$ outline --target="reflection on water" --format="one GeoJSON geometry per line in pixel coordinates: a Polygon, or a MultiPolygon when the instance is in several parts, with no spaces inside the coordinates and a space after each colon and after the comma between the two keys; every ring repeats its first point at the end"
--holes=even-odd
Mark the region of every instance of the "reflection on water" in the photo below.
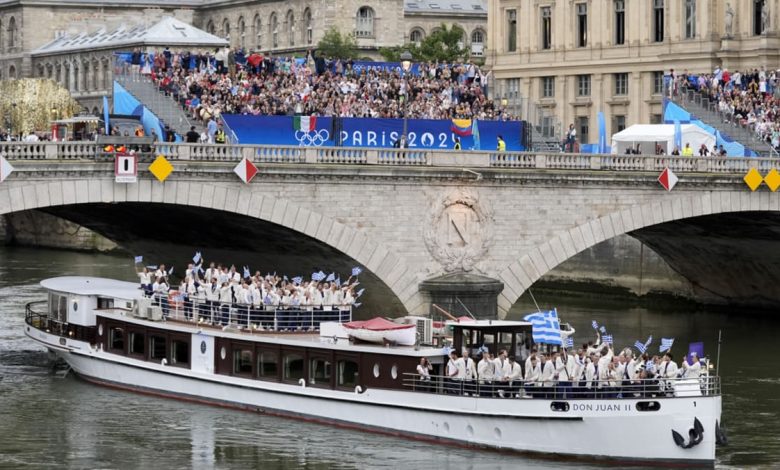
{"type": "MultiPolygon", "coordinates": [[[[63,379],[52,373],[48,353],[23,337],[23,303],[43,298],[36,282],[43,278],[67,274],[97,275],[134,280],[132,262],[124,257],[14,248],[0,250],[0,437],[0,468],[203,468],[326,469],[388,468],[454,468],[491,469],[588,467],[552,460],[541,460],[427,444],[255,414],[165,400],[93,386],[70,376],[63,379]]],[[[737,313],[639,308],[567,298],[554,302],[549,294],[536,294],[540,303],[558,307],[560,315],[577,329],[576,342],[586,341],[592,333],[591,319],[606,325],[620,347],[653,334],[657,345],[660,337],[676,337],[675,350],[680,357],[689,341],[705,341],[705,353],[715,356],[718,329],[723,330],[722,369],[724,395],[724,422],[732,445],[719,451],[719,467],[773,466],[780,461],[780,438],[777,421],[780,404],[780,369],[767,366],[776,354],[771,348],[779,322],[770,316],[753,316],[737,313]]],[[[523,301],[511,315],[515,318],[534,309],[523,301]]]]}

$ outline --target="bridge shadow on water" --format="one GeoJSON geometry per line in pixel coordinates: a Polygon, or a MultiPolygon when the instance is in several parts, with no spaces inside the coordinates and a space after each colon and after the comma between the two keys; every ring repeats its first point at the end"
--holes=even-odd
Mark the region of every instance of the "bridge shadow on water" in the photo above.
{"type": "MultiPolygon", "coordinates": [[[[240,273],[243,266],[248,266],[253,274],[258,269],[263,275],[274,272],[290,277],[300,276],[309,280],[312,273],[321,270],[328,274],[335,272],[344,282],[358,262],[331,246],[304,234],[257,218],[211,209],[179,205],[147,203],[112,203],[108,204],[85,204],[49,207],[45,212],[84,226],[110,239],[133,255],[143,255],[146,264],[163,264],[175,266],[174,274],[182,274],[196,250],[202,252],[206,263],[213,262],[230,265],[235,264],[240,273]]],[[[365,288],[365,293],[359,300],[363,305],[355,311],[355,317],[402,314],[405,310],[398,297],[377,277],[363,266],[358,289],[365,288]]]]}

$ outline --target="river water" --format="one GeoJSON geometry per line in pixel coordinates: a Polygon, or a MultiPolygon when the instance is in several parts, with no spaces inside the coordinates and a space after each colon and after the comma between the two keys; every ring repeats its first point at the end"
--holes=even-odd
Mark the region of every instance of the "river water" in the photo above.
{"type": "MultiPolygon", "coordinates": [[[[277,469],[384,468],[437,469],[594,468],[563,461],[535,459],[421,443],[283,419],[138,395],[94,386],[69,375],[62,379],[52,371],[48,353],[23,335],[24,303],[44,299],[37,282],[47,277],[78,274],[134,279],[132,264],[126,257],[33,249],[0,247],[0,468],[250,468],[277,469]]],[[[620,347],[652,334],[657,339],[651,350],[655,353],[660,336],[676,338],[674,352],[681,357],[690,341],[705,341],[705,354],[716,356],[718,329],[723,332],[720,373],[723,377],[723,420],[731,445],[718,450],[718,468],[771,468],[780,465],[780,370],[776,363],[778,353],[770,347],[777,342],[780,323],[772,314],[755,315],[739,310],[726,312],[672,305],[640,308],[615,302],[562,297],[553,301],[550,293],[536,293],[542,307],[556,306],[560,316],[580,331],[575,337],[581,343],[594,331],[589,327],[592,319],[606,325],[620,347]]],[[[524,300],[512,316],[535,309],[524,300]]]]}

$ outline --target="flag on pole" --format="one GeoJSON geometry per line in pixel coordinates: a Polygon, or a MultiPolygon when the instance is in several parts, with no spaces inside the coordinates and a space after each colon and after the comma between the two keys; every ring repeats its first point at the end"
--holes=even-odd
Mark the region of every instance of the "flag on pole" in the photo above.
{"type": "Polygon", "coordinates": [[[196,252],[192,259],[193,263],[197,264],[201,259],[202,257],[200,252],[196,252]]]}
{"type": "Polygon", "coordinates": [[[317,118],[314,116],[294,116],[294,130],[299,131],[305,132],[307,133],[316,130],[316,126],[317,118]]]}
{"type": "Polygon", "coordinates": [[[659,350],[660,354],[671,349],[673,345],[674,341],[674,338],[662,338],[661,340],[661,344],[659,350]]]}
{"type": "Polygon", "coordinates": [[[674,145],[681,153],[683,149],[682,146],[682,135],[681,124],[679,120],[674,120],[674,145]]]}
{"type": "Polygon", "coordinates": [[[567,337],[565,340],[565,347],[570,349],[574,347],[574,339],[571,337],[567,337]]]}
{"type": "Polygon", "coordinates": [[[646,350],[646,348],[645,344],[638,340],[637,340],[634,345],[637,350],[642,354],[645,354],[646,350]]]}
{"type": "Polygon", "coordinates": [[[686,357],[686,360],[690,365],[691,361],[691,356],[694,352],[700,358],[704,357],[704,342],[696,342],[694,343],[689,343],[689,349],[688,353],[686,357]]]}
{"type": "Polygon", "coordinates": [[[605,334],[603,337],[603,341],[608,344],[613,345],[613,337],[614,336],[605,334]]]}
{"type": "Polygon", "coordinates": [[[474,150],[481,150],[481,138],[479,130],[478,125],[477,119],[474,119],[472,123],[472,131],[471,129],[472,136],[474,143],[474,150]]]}
{"type": "Polygon", "coordinates": [[[607,148],[607,138],[605,117],[603,112],[599,111],[597,114],[598,126],[599,133],[598,150],[598,154],[604,154],[608,153],[607,148]]]}
{"type": "Polygon", "coordinates": [[[560,330],[560,326],[557,315],[557,310],[554,309],[547,312],[538,312],[524,316],[524,320],[532,323],[532,335],[534,343],[543,343],[563,346],[562,336],[560,330]]]}
{"type": "Polygon", "coordinates": [[[168,275],[172,275],[173,271],[174,271],[174,267],[172,265],[168,271],[168,275]]]}
{"type": "Polygon", "coordinates": [[[352,276],[358,276],[362,273],[362,269],[359,267],[353,267],[351,272],[352,274],[352,276]]]}
{"type": "Polygon", "coordinates": [[[594,330],[598,330],[598,326],[599,326],[597,322],[594,319],[592,322],[592,326],[594,330]]]}
{"type": "Polygon", "coordinates": [[[645,343],[644,342],[645,349],[648,349],[653,340],[653,336],[651,335],[650,335],[645,343]]]}
{"type": "Polygon", "coordinates": [[[248,266],[244,266],[243,269],[243,277],[246,278],[247,278],[251,277],[250,270],[248,266]]]}
{"type": "Polygon", "coordinates": [[[137,264],[143,263],[143,256],[135,256],[134,259],[134,263],[137,264]]]}
{"type": "Polygon", "coordinates": [[[293,278],[292,277],[292,282],[296,284],[301,284],[302,282],[302,278],[301,276],[297,276],[293,278]]]}
{"type": "Polygon", "coordinates": [[[364,293],[365,289],[360,289],[356,294],[356,298],[359,298],[364,293]]]}
{"type": "Polygon", "coordinates": [[[606,332],[606,327],[602,325],[601,327],[600,325],[599,331],[603,334],[607,333],[606,332]]]}
{"type": "Polygon", "coordinates": [[[335,280],[335,273],[332,273],[328,275],[326,279],[327,282],[331,282],[335,280]]]}

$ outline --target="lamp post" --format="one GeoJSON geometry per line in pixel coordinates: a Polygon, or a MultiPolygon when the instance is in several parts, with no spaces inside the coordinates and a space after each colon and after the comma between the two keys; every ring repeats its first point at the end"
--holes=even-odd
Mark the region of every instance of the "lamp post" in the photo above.
{"type": "Polygon", "coordinates": [[[405,97],[403,115],[404,113],[403,130],[402,136],[406,139],[408,124],[407,118],[409,106],[410,93],[410,89],[406,75],[411,71],[413,59],[412,54],[407,50],[400,55],[401,64],[403,75],[406,85],[406,93],[405,97]]]}

